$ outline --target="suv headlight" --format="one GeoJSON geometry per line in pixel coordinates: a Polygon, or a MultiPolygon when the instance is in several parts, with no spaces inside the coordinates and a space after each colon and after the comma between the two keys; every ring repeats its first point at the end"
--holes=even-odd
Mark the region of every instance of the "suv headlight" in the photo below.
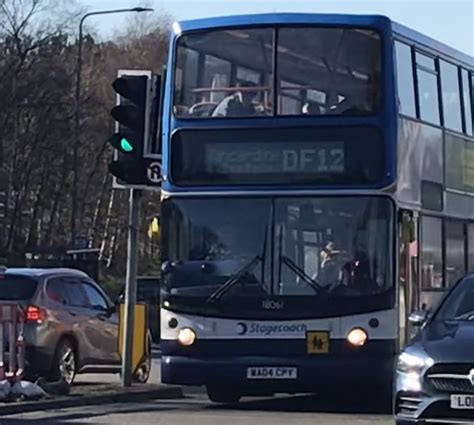
{"type": "Polygon", "coordinates": [[[430,357],[426,356],[419,355],[419,356],[404,352],[400,354],[398,359],[397,370],[400,372],[410,374],[414,373],[420,375],[428,368],[432,366],[435,362],[430,357]]]}

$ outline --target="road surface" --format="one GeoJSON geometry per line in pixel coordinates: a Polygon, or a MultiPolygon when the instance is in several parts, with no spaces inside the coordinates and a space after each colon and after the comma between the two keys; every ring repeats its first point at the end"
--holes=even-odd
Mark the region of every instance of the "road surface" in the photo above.
{"type": "Polygon", "coordinates": [[[66,409],[54,411],[20,414],[0,418],[0,425],[63,425],[86,424],[111,425],[215,425],[394,425],[392,418],[386,413],[368,408],[363,401],[356,401],[349,404],[324,401],[315,396],[283,396],[272,398],[244,398],[241,403],[232,405],[218,405],[210,403],[202,389],[185,389],[185,399],[155,401],[140,403],[117,404],[66,409]]]}
{"type": "MultiPolygon", "coordinates": [[[[0,425],[71,425],[75,424],[124,425],[128,424],[161,425],[325,425],[394,425],[392,417],[381,409],[375,411],[368,399],[356,400],[349,403],[335,400],[324,400],[316,396],[280,396],[273,398],[244,398],[241,403],[232,405],[217,405],[209,402],[202,388],[184,388],[185,399],[155,401],[140,403],[117,404],[66,409],[52,411],[21,414],[0,418],[0,425]]],[[[78,377],[78,382],[87,383],[120,382],[119,375],[83,375],[78,377]]],[[[160,382],[160,361],[158,352],[154,352],[154,356],[150,381],[154,383],[160,382]]]]}
{"type": "Polygon", "coordinates": [[[1,425],[34,425],[39,424],[54,425],[92,424],[109,425],[119,424],[168,425],[317,425],[393,425],[393,421],[389,415],[373,412],[367,412],[365,408],[358,405],[344,406],[319,402],[316,397],[280,397],[272,399],[246,399],[238,405],[216,405],[210,404],[204,394],[195,392],[187,395],[186,399],[156,401],[152,402],[101,406],[96,407],[65,409],[52,412],[40,412],[3,417],[0,421],[1,425]]]}

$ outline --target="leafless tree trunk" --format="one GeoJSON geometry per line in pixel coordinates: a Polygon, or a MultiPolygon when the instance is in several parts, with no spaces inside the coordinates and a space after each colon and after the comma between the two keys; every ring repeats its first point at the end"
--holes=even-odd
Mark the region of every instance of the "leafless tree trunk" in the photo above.
{"type": "Polygon", "coordinates": [[[115,190],[111,189],[110,192],[109,203],[108,205],[106,218],[103,236],[102,237],[101,246],[99,256],[99,261],[103,260],[105,253],[106,246],[109,235],[111,222],[112,218],[112,213],[114,204],[115,196],[115,190]]]}
{"type": "Polygon", "coordinates": [[[100,193],[97,199],[93,217],[92,222],[89,228],[88,239],[92,241],[93,247],[95,244],[97,236],[98,224],[99,217],[106,194],[108,193],[107,188],[109,181],[109,173],[105,173],[103,178],[102,187],[101,185],[100,193]]]}
{"type": "MultiPolygon", "coordinates": [[[[45,184],[39,184],[36,192],[33,210],[28,231],[26,238],[25,244],[28,248],[32,245],[33,241],[33,236],[38,228],[38,217],[40,208],[40,204],[44,195],[47,185],[45,184]]],[[[48,173],[48,168],[45,162],[41,175],[41,179],[42,183],[46,178],[48,173]]],[[[38,240],[40,237],[40,233],[35,233],[38,240]]]]}
{"type": "Polygon", "coordinates": [[[51,210],[50,217],[44,239],[51,242],[50,243],[51,246],[54,242],[52,236],[55,229],[55,224],[57,220],[58,210],[59,210],[61,197],[65,198],[62,185],[66,178],[68,171],[68,158],[67,149],[65,146],[63,156],[63,165],[62,172],[60,180],[56,186],[53,197],[53,201],[51,210]]]}

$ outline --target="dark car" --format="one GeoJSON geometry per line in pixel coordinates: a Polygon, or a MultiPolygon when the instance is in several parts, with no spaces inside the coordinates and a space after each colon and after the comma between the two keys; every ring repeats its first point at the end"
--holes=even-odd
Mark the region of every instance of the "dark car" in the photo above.
{"type": "MultiPolygon", "coordinates": [[[[26,372],[29,377],[43,376],[52,380],[63,379],[71,385],[76,374],[89,372],[98,373],[119,373],[121,369],[121,361],[118,351],[118,329],[119,321],[117,309],[99,285],[83,272],[72,269],[40,269],[21,268],[0,270],[0,304],[17,303],[23,306],[26,316],[24,332],[26,359],[26,372]]],[[[144,362],[136,377],[141,381],[147,381],[149,374],[150,362],[144,362]]]]}
{"type": "Polygon", "coordinates": [[[461,423],[474,424],[474,274],[470,274],[461,279],[449,292],[434,313],[426,312],[416,313],[410,316],[411,323],[422,327],[411,344],[400,354],[397,367],[394,406],[394,412],[397,424],[461,423]]]}
{"type": "Polygon", "coordinates": [[[160,339],[160,278],[156,276],[139,276],[137,279],[137,302],[144,302],[148,304],[148,325],[154,342],[158,343],[160,339]]]}
{"type": "MultiPolygon", "coordinates": [[[[145,303],[147,306],[148,318],[147,316],[148,326],[151,333],[153,342],[159,343],[160,337],[160,276],[137,276],[137,303],[145,303]]],[[[119,299],[121,302],[125,302],[125,285],[123,285],[120,294],[119,299]]]]}

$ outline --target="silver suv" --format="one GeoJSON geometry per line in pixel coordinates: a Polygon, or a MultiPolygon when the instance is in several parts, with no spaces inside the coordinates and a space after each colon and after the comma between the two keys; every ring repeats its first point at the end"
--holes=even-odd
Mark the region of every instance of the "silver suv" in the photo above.
{"type": "MultiPolygon", "coordinates": [[[[120,373],[120,357],[118,353],[118,320],[117,306],[113,304],[103,290],[86,274],[80,271],[71,269],[41,269],[20,268],[0,270],[0,303],[20,302],[26,311],[25,337],[26,349],[26,372],[29,377],[43,376],[52,381],[62,379],[71,385],[77,373],[120,373]]],[[[147,354],[136,376],[137,381],[144,382],[148,380],[151,364],[150,353],[147,354]]],[[[151,341],[147,346],[151,350],[151,341]]]]}

